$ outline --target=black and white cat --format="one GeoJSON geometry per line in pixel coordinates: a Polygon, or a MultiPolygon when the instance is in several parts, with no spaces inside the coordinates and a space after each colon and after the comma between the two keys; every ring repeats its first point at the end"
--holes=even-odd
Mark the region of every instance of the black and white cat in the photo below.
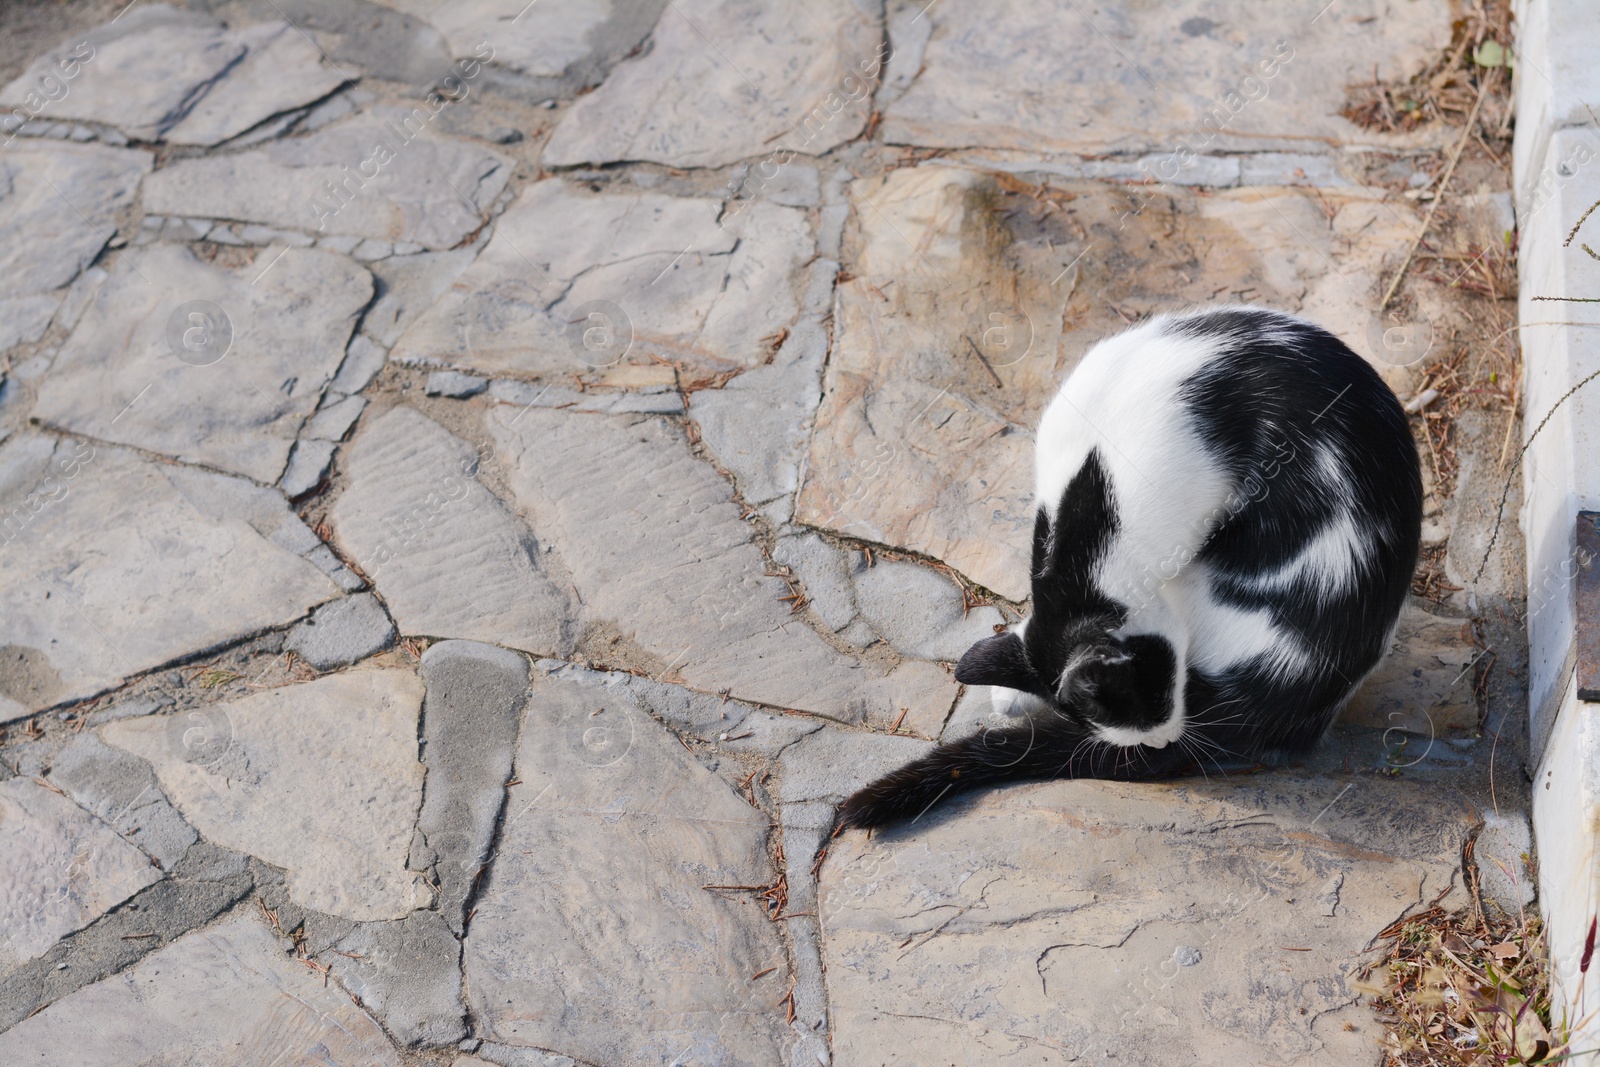
{"type": "Polygon", "coordinates": [[[947,794],[1018,778],[1153,779],[1218,759],[1280,760],[1314,747],[1364,676],[1381,661],[1409,587],[1418,550],[1422,497],[1418,458],[1405,416],[1395,396],[1370,366],[1328,331],[1288,315],[1254,307],[1225,307],[1153,319],[1092,347],[1047,408],[1038,431],[1031,584],[1033,614],[1013,629],[974,644],[955,668],[959,682],[996,687],[996,699],[1022,705],[1023,720],[948,743],[852,795],[840,811],[845,825],[871,827],[918,816],[947,794]]]}

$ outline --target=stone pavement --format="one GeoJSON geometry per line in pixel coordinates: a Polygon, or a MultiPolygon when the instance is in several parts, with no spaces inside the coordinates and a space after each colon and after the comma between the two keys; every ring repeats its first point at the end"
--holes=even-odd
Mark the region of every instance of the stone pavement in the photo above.
{"type": "MultiPolygon", "coordinates": [[[[1033,425],[1054,387],[1090,343],[1140,316],[1194,302],[1255,300],[1315,317],[1374,360],[1403,399],[1414,394],[1453,309],[1443,285],[1409,285],[1403,312],[1378,313],[1382,286],[1412,238],[1440,133],[1370,134],[1340,116],[1349,84],[1408,77],[1451,43],[1444,0],[1244,3],[1220,22],[1216,4],[714,0],[236,0],[207,5],[66,6],[0,90],[0,723],[0,1062],[38,1064],[744,1064],[1377,1063],[1381,1032],[1352,982],[1379,930],[1430,900],[1463,901],[1462,846],[1476,834],[1486,893],[1512,906],[1530,901],[1521,752],[1520,542],[1508,523],[1481,582],[1467,582],[1487,544],[1503,425],[1463,417],[1454,490],[1430,478],[1427,538],[1461,592],[1408,606],[1395,653],[1306,766],[1145,786],[1067,781],[1019,786],[954,803],[908,831],[829,838],[836,801],[870,777],[989,719],[988,693],[961,691],[949,666],[972,641],[1024,613],[1033,425]]],[[[1464,218],[1497,241],[1513,227],[1495,184],[1477,189],[1464,218]]]]}

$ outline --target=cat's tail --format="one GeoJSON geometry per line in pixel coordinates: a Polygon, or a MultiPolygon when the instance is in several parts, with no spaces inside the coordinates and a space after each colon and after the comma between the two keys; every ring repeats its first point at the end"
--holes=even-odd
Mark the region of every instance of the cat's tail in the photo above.
{"type": "Polygon", "coordinates": [[[940,801],[960,792],[1010,781],[1059,778],[1089,778],[1144,780],[1168,776],[1187,760],[1174,744],[1160,750],[1146,746],[1120,746],[1098,739],[1084,723],[1055,714],[1014,726],[987,730],[939,746],[917,760],[872,782],[844,801],[838,818],[843,827],[873,828],[920,817],[940,801]]]}

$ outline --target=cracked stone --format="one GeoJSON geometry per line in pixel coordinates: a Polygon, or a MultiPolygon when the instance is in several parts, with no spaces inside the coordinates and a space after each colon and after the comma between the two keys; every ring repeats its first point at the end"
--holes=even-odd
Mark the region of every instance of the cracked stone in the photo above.
{"type": "Polygon", "coordinates": [[[288,498],[294,499],[310,491],[321,483],[329,468],[337,447],[325,441],[299,440],[293,444],[283,475],[278,483],[288,498]]]}
{"type": "Polygon", "coordinates": [[[102,914],[163,876],[144,853],[118,836],[114,830],[58,792],[28,779],[16,778],[0,783],[0,847],[7,858],[0,870],[0,974],[6,974],[51,948],[60,938],[91,923],[102,914]]]}
{"type": "Polygon", "coordinates": [[[663,357],[709,375],[759,366],[771,351],[762,341],[793,320],[814,244],[804,212],[761,202],[723,219],[721,201],[641,192],[595,194],[559,178],[529,185],[499,219],[485,251],[442,298],[408,329],[392,350],[393,359],[570,381],[580,378],[620,385],[672,383],[671,370],[651,357],[663,357]]]}
{"type": "Polygon", "coordinates": [[[913,832],[844,835],[832,842],[822,873],[819,904],[830,993],[834,1055],[842,1063],[878,1061],[1067,1064],[1106,1038],[1106,1020],[1125,1020],[1115,1033],[1119,1062],[1165,1063],[1173,1048],[1201,1048],[1210,1062],[1366,1062],[1382,1031],[1352,986],[1373,933],[1451,886],[1463,841],[1478,821],[1470,803],[1435,782],[1278,776],[1270,789],[1239,780],[1141,785],[1080,781],[1021,785],[957,801],[920,820],[913,832]],[[1343,878],[1337,914],[1329,917],[1317,894],[1333,878],[1343,878]],[[1174,966],[1174,943],[1204,954],[1204,967],[1174,966]],[[984,983],[952,981],[950,976],[980,970],[984,983]]]}
{"type": "Polygon", "coordinates": [[[277,265],[223,269],[197,259],[186,247],[154,244],[136,258],[120,258],[61,351],[40,389],[33,417],[80,434],[129,445],[240,474],[271,485],[283,474],[293,440],[339,366],[358,314],[372,296],[372,283],[364,270],[346,258],[315,250],[286,249],[277,265]]]}
{"type": "MultiPolygon", "coordinates": [[[[393,346],[409,326],[448,291],[456,279],[474,260],[478,253],[475,247],[455,251],[398,256],[373,263],[369,268],[377,281],[378,296],[363,318],[361,332],[386,349],[393,346]]],[[[343,392],[354,393],[358,388],[343,388],[343,392]]]]}
{"type": "Polygon", "coordinates": [[[366,399],[359,396],[346,396],[324,405],[306,424],[304,432],[310,439],[336,442],[343,440],[367,404],[366,399]]]}
{"type": "Polygon", "coordinates": [[[288,22],[278,21],[243,28],[229,36],[248,50],[176,125],[166,132],[164,140],[177,144],[211,146],[245,132],[273,115],[304,106],[332,92],[346,80],[346,74],[327,64],[316,45],[288,22]]]}
{"type": "Polygon", "coordinates": [[[141,180],[151,170],[152,158],[148,152],[87,145],[15,141],[7,146],[0,164],[0,351],[41,338],[66,294],[61,292],[96,258],[116,231],[115,218],[134,199],[141,180]]]}
{"type": "Polygon", "coordinates": [[[285,651],[293,651],[317,670],[325,671],[351,664],[390,646],[395,636],[395,626],[376,597],[369,593],[361,593],[324,604],[291,631],[284,646],[285,651]]]}
{"type": "Polygon", "coordinates": [[[443,36],[453,57],[484,56],[483,44],[492,43],[493,62],[521,73],[546,78],[557,78],[591,54],[595,36],[623,5],[615,0],[572,0],[559,6],[533,5],[516,18],[508,20],[504,6],[492,0],[385,0],[389,5],[430,22],[443,36]]]}
{"type": "Polygon", "coordinates": [[[685,410],[682,394],[662,387],[648,386],[639,391],[574,389],[558,386],[543,386],[515,380],[497,379],[489,383],[489,395],[496,402],[524,407],[538,407],[598,414],[683,414],[685,410]]]}
{"type": "Polygon", "coordinates": [[[747,1064],[778,1062],[788,1039],[766,993],[753,995],[749,976],[776,965],[780,990],[785,955],[774,929],[755,900],[738,892],[705,890],[704,885],[762,885],[776,877],[766,854],[767,819],[695,759],[675,738],[620,693],[600,694],[573,683],[535,677],[516,756],[517,785],[501,834],[500,857],[489,873],[464,949],[465,985],[486,1042],[543,1049],[593,1063],[688,1061],[747,1064]]]}
{"type": "Polygon", "coordinates": [[[815,712],[852,721],[890,722],[907,708],[907,726],[922,733],[942,723],[956,690],[940,668],[909,662],[889,670],[835,652],[778,598],[789,594],[787,584],[771,576],[726,482],[691,453],[681,431],[658,421],[498,407],[489,412],[489,426],[512,493],[571,574],[585,623],[613,627],[653,658],[656,677],[770,706],[815,712]],[[593,471],[608,471],[604,484],[595,483],[593,471]]]}
{"type": "MultiPolygon", "coordinates": [[[[0,617],[0,722],[34,710],[93,696],[132,676],[203,649],[219,647],[293,620],[336,594],[338,588],[312,564],[237,518],[227,518],[197,506],[181,490],[182,471],[113,448],[25,435],[0,445],[0,514],[12,515],[6,566],[0,570],[0,600],[9,606],[0,617]],[[13,528],[18,515],[27,517],[20,530],[13,528]]],[[[234,480],[198,472],[225,484],[234,480]]]]}
{"type": "MultiPolygon", "coordinates": [[[[1237,189],[1201,195],[1171,187],[1147,198],[1093,182],[1044,187],[946,165],[929,164],[851,183],[860,243],[854,278],[838,286],[834,341],[796,510],[798,522],[925,553],[1011,600],[1026,598],[1033,509],[1032,429],[1060,381],[1092,343],[1125,328],[1127,320],[1185,303],[1207,303],[1221,292],[1298,312],[1326,324],[1359,351],[1370,351],[1367,317],[1349,314],[1380,281],[1384,255],[1401,255],[1415,229],[1385,205],[1380,189],[1237,189]]],[[[1393,387],[1411,373],[1406,367],[1378,367],[1393,387]]]]}
{"type": "Polygon", "coordinates": [[[124,972],[73,993],[0,1035],[0,1061],[55,1067],[111,1067],[124,1064],[209,1063],[268,1063],[283,1058],[285,1048],[310,1049],[326,1064],[400,1067],[400,1058],[376,1022],[339,989],[325,985],[317,975],[285,953],[263,920],[247,911],[216,926],[187,935],[124,972]]]}
{"type": "Polygon", "coordinates": [[[374,582],[403,634],[473,639],[545,654],[565,655],[574,643],[568,600],[545,573],[537,540],[477,478],[479,454],[468,444],[414,410],[402,406],[367,424],[350,447],[346,467],[350,483],[328,514],[340,549],[374,582]]]}
{"type": "MultiPolygon", "coordinates": [[[[345,359],[330,386],[331,390],[350,395],[360,393],[381,371],[387,360],[387,351],[362,332],[352,337],[347,347],[345,359]]],[[[367,330],[371,325],[373,310],[369,309],[363,319],[362,331],[367,330]]],[[[380,305],[384,298],[380,295],[379,300],[380,305]]]]}
{"type": "Polygon", "coordinates": [[[150,5],[101,25],[45,54],[0,92],[0,108],[23,106],[54,84],[59,94],[63,85],[67,91],[48,105],[51,118],[78,119],[115,126],[140,141],[158,140],[188,114],[197,101],[246,54],[246,45],[214,20],[161,5],[150,5]]]}
{"type": "Polygon", "coordinates": [[[421,802],[423,769],[417,758],[417,723],[423,694],[421,681],[406,670],[367,670],[342,673],[171,716],[117,721],[100,728],[105,741],[150,761],[173,804],[206,839],[286,869],[290,898],[300,906],[358,921],[397,919],[428,903],[432,895],[405,866],[412,827],[421,802]]]}
{"type": "Polygon", "coordinates": [[[499,647],[453,639],[434,644],[422,656],[422,671],[427,690],[423,719],[424,760],[427,770],[425,802],[416,824],[430,853],[427,864],[437,873],[440,911],[449,929],[461,934],[466,905],[481,870],[490,858],[489,852],[511,774],[520,717],[530,678],[527,658],[499,647]]]}
{"type": "Polygon", "coordinates": [[[509,179],[509,161],[482,146],[427,133],[428,110],[389,108],[320,130],[306,137],[279,141],[240,153],[174,161],[151,176],[144,184],[143,199],[147,211],[170,215],[195,215],[387,241],[409,240],[437,250],[452,248],[481,228],[484,216],[509,179]]]}
{"type": "Polygon", "coordinates": [[[369,1010],[402,1045],[435,1047],[454,1043],[466,1036],[465,1007],[462,999],[459,943],[439,913],[419,910],[401,920],[361,924],[334,946],[337,951],[329,956],[335,978],[369,1010]]]}
{"type": "MultiPolygon", "coordinates": [[[[1217,14],[1214,6],[1195,0],[1153,8],[1125,4],[1065,12],[1051,0],[1008,0],[994,5],[937,7],[915,22],[932,22],[915,81],[884,109],[883,136],[888,143],[954,148],[988,146],[1037,153],[1112,154],[1184,147],[1194,152],[1303,150],[1308,141],[1326,144],[1428,144],[1429,135],[1381,135],[1356,127],[1341,115],[1352,70],[1382,81],[1405,81],[1425,69],[1452,41],[1449,9],[1440,5],[1384,6],[1381,18],[1368,8],[1332,9],[1311,20],[1296,9],[1276,5],[1228,20],[1231,24],[1195,37],[1181,30],[1187,15],[1217,14]]],[[[912,49],[926,30],[890,15],[891,45],[901,47],[900,28],[910,31],[912,49]]]]}
{"type": "Polygon", "coordinates": [[[873,629],[901,654],[917,658],[955,662],[976,642],[993,636],[1006,619],[992,606],[966,607],[959,587],[930,567],[907,561],[880,560],[870,567],[858,559],[852,570],[856,603],[873,629]]]}
{"type": "Polygon", "coordinates": [[[668,5],[651,35],[651,49],[616,66],[599,89],[576,100],[554,133],[542,156],[546,167],[642,160],[682,167],[717,167],[782,149],[817,156],[861,134],[870,110],[871,82],[878,72],[881,37],[877,17],[848,0],[833,0],[805,5],[751,3],[746,0],[686,0],[668,5]]]}
{"type": "Polygon", "coordinates": [[[66,790],[78,804],[115,829],[126,840],[157,860],[162,870],[171,870],[199,836],[178,814],[157,783],[149,764],[103,743],[94,733],[76,736],[55,758],[49,776],[51,783],[66,790]]]}

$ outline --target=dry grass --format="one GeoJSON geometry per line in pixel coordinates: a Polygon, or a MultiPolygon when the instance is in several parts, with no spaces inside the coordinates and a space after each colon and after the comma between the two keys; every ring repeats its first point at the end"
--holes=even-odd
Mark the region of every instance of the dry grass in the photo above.
{"type": "MultiPolygon", "coordinates": [[[[1453,115],[1458,125],[1471,112],[1483,78],[1508,73],[1505,64],[1512,42],[1510,0],[1477,0],[1454,25],[1452,44],[1430,65],[1406,82],[1384,83],[1377,81],[1352,87],[1342,115],[1363,128],[1381,132],[1409,131],[1434,122],[1448,122],[1453,115]]],[[[1496,131],[1500,137],[1508,136],[1513,111],[1507,85],[1487,96],[1479,120],[1486,131],[1496,131]]]]}
{"type": "Polygon", "coordinates": [[[1384,958],[1365,973],[1357,986],[1370,996],[1386,1029],[1384,1067],[1485,1067],[1510,1064],[1560,1064],[1589,1049],[1570,1049],[1563,1020],[1552,1021],[1547,959],[1540,920],[1529,914],[1505,915],[1495,908],[1485,908],[1474,891],[1475,905],[1452,912],[1435,906],[1418,915],[1397,922],[1378,936],[1386,942],[1384,958]]]}

